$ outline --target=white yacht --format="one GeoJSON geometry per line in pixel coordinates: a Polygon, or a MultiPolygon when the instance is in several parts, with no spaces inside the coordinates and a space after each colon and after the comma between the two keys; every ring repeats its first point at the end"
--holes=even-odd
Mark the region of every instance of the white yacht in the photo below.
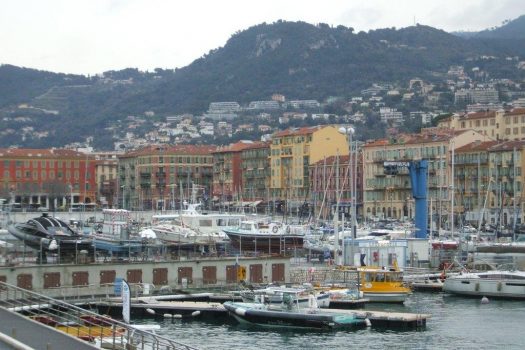
{"type": "Polygon", "coordinates": [[[494,270],[483,272],[463,272],[453,276],[447,277],[442,288],[445,292],[462,295],[475,296],[481,296],[514,299],[525,299],[525,272],[521,271],[513,271],[494,270]]]}
{"type": "Polygon", "coordinates": [[[196,239],[200,243],[219,243],[225,241],[227,237],[224,230],[229,228],[238,227],[241,221],[245,218],[245,214],[215,213],[203,213],[198,210],[200,203],[190,204],[186,203],[186,209],[179,213],[158,215],[152,216],[152,225],[151,229],[158,234],[156,238],[173,243],[184,241],[187,237],[193,244],[196,239]]]}

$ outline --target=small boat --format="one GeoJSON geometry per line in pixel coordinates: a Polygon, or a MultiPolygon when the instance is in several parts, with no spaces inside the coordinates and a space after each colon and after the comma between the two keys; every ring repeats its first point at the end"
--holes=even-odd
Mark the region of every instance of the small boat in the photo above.
{"type": "Polygon", "coordinates": [[[42,216],[31,219],[24,223],[16,223],[8,226],[8,232],[20,240],[26,245],[40,252],[43,259],[48,252],[55,252],[63,256],[75,256],[75,254],[83,250],[89,252],[93,251],[92,239],[88,236],[80,235],[64,222],[57,218],[49,216],[46,212],[42,216]]]}
{"type": "Polygon", "coordinates": [[[328,308],[330,303],[330,294],[322,292],[314,292],[313,290],[309,290],[305,288],[293,288],[274,286],[269,286],[269,287],[261,289],[242,291],[240,294],[244,302],[259,302],[264,299],[266,303],[273,305],[281,305],[286,295],[291,294],[295,295],[296,301],[299,305],[299,307],[303,308],[316,306],[322,308],[328,308]],[[313,295],[315,299],[310,298],[313,295]],[[311,304],[314,302],[315,300],[315,304],[311,304]]]}
{"type": "Polygon", "coordinates": [[[525,299],[525,272],[519,271],[492,270],[483,272],[462,272],[453,276],[448,276],[445,280],[443,287],[444,291],[449,293],[470,296],[482,296],[509,299],[525,299]]]}
{"type": "Polygon", "coordinates": [[[141,253],[144,249],[147,241],[138,235],[133,233],[131,216],[129,211],[122,209],[103,209],[103,221],[101,227],[96,231],[92,233],[93,243],[96,250],[106,252],[111,255],[129,255],[133,253],[141,253]]]}
{"type": "Polygon", "coordinates": [[[241,221],[239,228],[228,228],[224,229],[231,242],[234,247],[243,251],[258,251],[271,253],[280,253],[297,248],[303,248],[306,229],[300,225],[298,226],[286,225],[274,222],[270,223],[260,222],[252,220],[241,221]]]}
{"type": "Polygon", "coordinates": [[[281,306],[276,306],[264,303],[253,303],[227,302],[223,304],[228,311],[239,323],[244,324],[253,325],[265,328],[277,328],[281,329],[286,328],[329,330],[338,329],[353,329],[366,327],[370,324],[368,319],[356,315],[352,313],[335,313],[314,308],[301,308],[297,303],[292,294],[287,294],[281,306]]]}
{"type": "Polygon", "coordinates": [[[359,290],[363,293],[363,297],[367,299],[371,302],[403,303],[411,293],[411,289],[403,284],[403,272],[395,267],[391,269],[386,269],[378,267],[358,267],[360,283],[359,290]]]}

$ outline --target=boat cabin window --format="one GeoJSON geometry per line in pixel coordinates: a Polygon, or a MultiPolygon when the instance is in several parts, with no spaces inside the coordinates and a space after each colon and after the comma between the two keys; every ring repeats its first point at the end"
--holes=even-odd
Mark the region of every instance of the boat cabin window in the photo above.
{"type": "Polygon", "coordinates": [[[484,279],[492,279],[496,280],[505,279],[515,279],[524,280],[525,278],[525,276],[521,276],[509,274],[478,274],[479,278],[484,279]]]}
{"type": "Polygon", "coordinates": [[[238,218],[234,218],[236,219],[229,219],[228,224],[230,226],[238,226],[240,222],[240,219],[238,218]]]}
{"type": "Polygon", "coordinates": [[[199,220],[199,226],[202,227],[211,227],[212,225],[212,220],[210,219],[202,219],[204,220],[199,220]]]}
{"type": "Polygon", "coordinates": [[[381,272],[368,272],[364,274],[364,278],[365,282],[398,282],[402,281],[402,273],[398,272],[387,272],[389,273],[381,272]]]}
{"type": "Polygon", "coordinates": [[[240,228],[246,230],[251,230],[252,228],[252,224],[250,223],[241,223],[240,228]]]}
{"type": "Polygon", "coordinates": [[[228,222],[227,219],[222,218],[218,218],[220,219],[217,219],[216,224],[217,226],[221,227],[228,226],[228,222]]]}

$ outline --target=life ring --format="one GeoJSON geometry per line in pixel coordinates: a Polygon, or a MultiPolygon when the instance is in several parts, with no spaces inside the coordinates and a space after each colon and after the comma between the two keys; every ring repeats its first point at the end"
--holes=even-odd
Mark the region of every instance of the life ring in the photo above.
{"type": "Polygon", "coordinates": [[[278,228],[275,224],[272,228],[272,232],[275,233],[279,232],[278,231],[278,228]]]}

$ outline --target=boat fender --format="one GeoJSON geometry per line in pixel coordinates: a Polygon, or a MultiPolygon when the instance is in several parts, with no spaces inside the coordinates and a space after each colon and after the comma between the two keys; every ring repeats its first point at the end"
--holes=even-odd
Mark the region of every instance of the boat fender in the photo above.
{"type": "Polygon", "coordinates": [[[278,228],[275,224],[272,228],[272,232],[275,233],[279,232],[278,231],[278,228]]]}
{"type": "Polygon", "coordinates": [[[487,304],[489,303],[489,299],[485,296],[483,296],[481,300],[481,304],[487,304]]]}
{"type": "Polygon", "coordinates": [[[165,318],[171,318],[174,316],[172,314],[166,313],[163,315],[165,318]]]}
{"type": "Polygon", "coordinates": [[[192,315],[194,317],[198,316],[202,313],[201,312],[197,310],[197,311],[192,312],[191,316],[192,315]]]}
{"type": "Polygon", "coordinates": [[[479,291],[480,286],[479,283],[476,283],[475,286],[475,291],[479,291]]]}
{"type": "Polygon", "coordinates": [[[237,308],[236,307],[235,312],[236,314],[240,316],[245,316],[246,312],[246,310],[237,308]]]}
{"type": "Polygon", "coordinates": [[[499,291],[503,290],[502,289],[502,282],[498,282],[497,289],[499,291]]]}
{"type": "Polygon", "coordinates": [[[287,225],[286,229],[286,233],[290,233],[291,230],[289,225],[288,227],[287,225]]]}
{"type": "Polygon", "coordinates": [[[181,319],[184,317],[180,314],[175,314],[174,313],[173,318],[181,319]]]}
{"type": "Polygon", "coordinates": [[[371,322],[368,318],[365,318],[365,323],[367,327],[371,327],[372,323],[371,322]]]}
{"type": "Polygon", "coordinates": [[[153,309],[149,308],[146,309],[147,313],[148,313],[152,315],[155,315],[155,311],[153,309]]]}

